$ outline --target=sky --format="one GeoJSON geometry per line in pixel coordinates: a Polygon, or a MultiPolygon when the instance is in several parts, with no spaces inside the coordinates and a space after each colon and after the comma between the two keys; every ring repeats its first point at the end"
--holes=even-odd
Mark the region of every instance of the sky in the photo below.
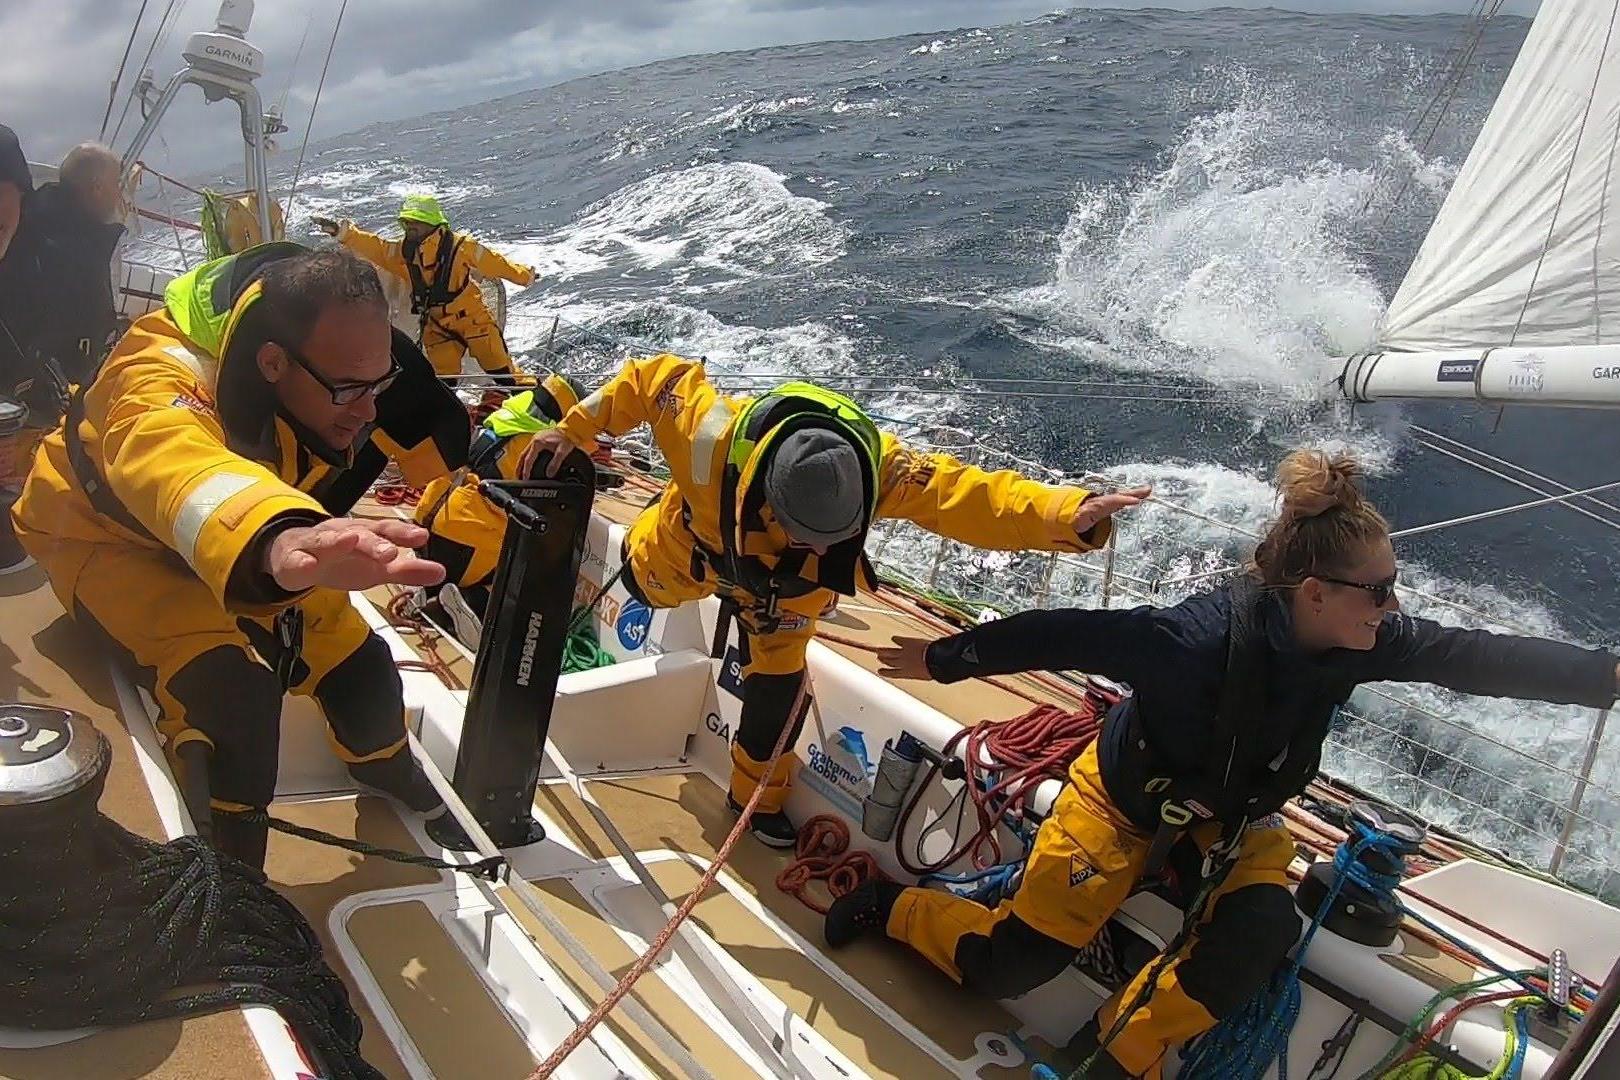
{"type": "MultiPolygon", "coordinates": [[[[835,39],[878,38],[970,26],[996,26],[1072,5],[1038,0],[599,0],[588,5],[558,0],[351,0],[343,21],[312,134],[314,141],[373,123],[451,108],[581,76],[675,56],[835,39]]],[[[31,161],[56,162],[73,143],[98,137],[112,79],[142,0],[2,0],[0,12],[0,121],[15,128],[31,161]]],[[[296,146],[302,137],[339,6],[338,0],[258,0],[249,39],[267,54],[267,73],[259,82],[266,104],[282,103],[294,129],[281,137],[283,146],[296,146]]],[[[220,105],[205,113],[199,94],[189,89],[163,127],[164,141],[144,156],[158,167],[190,168],[234,154],[233,127],[219,119],[220,105]]],[[[159,44],[148,65],[162,82],[177,69],[185,36],[212,26],[216,0],[147,0],[147,13],[128,65],[139,72],[165,8],[174,8],[173,29],[159,44]]],[[[1221,6],[1276,7],[1325,12],[1468,12],[1472,0],[1225,0],[1221,6]]],[[[1084,7],[1216,7],[1207,0],[1099,0],[1084,7]]],[[[1505,11],[1531,15],[1539,0],[1510,0],[1505,11]]],[[[139,123],[134,116],[125,122],[121,143],[139,123]]],[[[110,133],[127,96],[121,91],[110,133]]]]}

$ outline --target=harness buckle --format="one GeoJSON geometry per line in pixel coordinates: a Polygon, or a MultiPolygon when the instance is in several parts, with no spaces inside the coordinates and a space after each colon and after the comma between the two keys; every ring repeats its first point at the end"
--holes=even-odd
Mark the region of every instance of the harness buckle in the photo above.
{"type": "Polygon", "coordinates": [[[300,660],[304,638],[304,614],[301,608],[294,606],[284,609],[275,617],[274,631],[279,648],[275,666],[276,675],[284,690],[289,690],[294,684],[294,676],[300,660]]]}
{"type": "Polygon", "coordinates": [[[1184,805],[1167,800],[1161,805],[1160,814],[1161,821],[1174,828],[1185,828],[1193,821],[1195,816],[1192,810],[1184,805]]]}

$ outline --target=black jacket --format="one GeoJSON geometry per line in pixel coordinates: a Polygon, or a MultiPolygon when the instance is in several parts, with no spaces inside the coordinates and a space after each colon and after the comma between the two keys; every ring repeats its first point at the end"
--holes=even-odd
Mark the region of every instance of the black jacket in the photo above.
{"type": "MultiPolygon", "coordinates": [[[[1226,663],[1231,593],[1224,587],[1164,608],[1142,607],[1121,611],[1077,609],[1033,611],[997,620],[934,643],[927,652],[928,669],[939,682],[1032,670],[1081,670],[1129,684],[1135,692],[1111,712],[1099,741],[1099,764],[1105,787],[1123,812],[1145,830],[1156,827],[1159,800],[1143,791],[1149,779],[1164,777],[1190,784],[1199,779],[1211,746],[1226,663]]],[[[1266,646],[1264,714],[1256,719],[1246,757],[1262,765],[1251,774],[1242,800],[1259,795],[1250,816],[1273,812],[1314,778],[1331,719],[1358,684],[1379,681],[1428,682],[1471,694],[1607,707],[1616,699],[1616,658],[1607,652],[1538,639],[1451,628],[1400,613],[1386,614],[1372,649],[1305,654],[1294,643],[1291,612],[1279,594],[1265,594],[1258,606],[1266,646]]]]}
{"type": "Polygon", "coordinates": [[[124,227],[98,221],[86,214],[67,191],[55,184],[44,184],[25,198],[18,232],[0,267],[0,394],[17,397],[29,405],[35,426],[52,426],[57,418],[61,386],[90,380],[120,329],[111,284],[110,261],[124,227]]]}
{"type": "Polygon", "coordinates": [[[27,268],[36,275],[37,321],[34,338],[39,350],[56,361],[70,382],[84,382],[92,375],[114,340],[119,328],[111,281],[110,261],[125,229],[121,224],[101,222],[86,213],[67,190],[52,182],[40,186],[25,202],[17,241],[35,266],[27,268]]]}

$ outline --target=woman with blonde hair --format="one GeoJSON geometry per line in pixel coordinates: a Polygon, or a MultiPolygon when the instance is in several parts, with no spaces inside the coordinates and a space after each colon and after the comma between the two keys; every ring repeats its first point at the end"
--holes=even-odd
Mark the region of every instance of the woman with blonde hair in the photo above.
{"type": "Polygon", "coordinates": [[[1166,608],[1041,610],[1010,616],[937,641],[902,637],[880,655],[886,677],[946,681],[1032,670],[1076,669],[1122,681],[1134,690],[1110,712],[1100,737],[1081,755],[1035,839],[1016,893],[993,908],[940,891],[872,881],[832,904],[824,929],[829,945],[840,946],[875,928],[914,948],[961,985],[997,998],[1020,995],[1060,974],[1142,881],[1179,866],[1205,886],[1186,948],[1146,967],[1102,1007],[1076,1041],[1093,1078],[1158,1077],[1165,1053],[1235,1012],[1264,986],[1301,931],[1286,875],[1295,847],[1277,811],[1314,778],[1333,715],[1359,684],[1387,680],[1431,683],[1474,694],[1608,707],[1615,701],[1620,670],[1613,654],[1551,641],[1446,627],[1399,611],[1396,565],[1387,523],[1363,494],[1352,458],[1299,449],[1278,468],[1281,512],[1258,546],[1247,575],[1166,608]]]}

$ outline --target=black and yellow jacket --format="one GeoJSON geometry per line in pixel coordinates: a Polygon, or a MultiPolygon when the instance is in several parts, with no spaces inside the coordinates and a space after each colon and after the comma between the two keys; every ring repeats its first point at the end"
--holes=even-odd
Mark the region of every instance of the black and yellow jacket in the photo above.
{"type": "Polygon", "coordinates": [[[229,611],[259,615],[296,599],[233,586],[233,572],[265,527],[290,518],[312,522],[347,513],[392,458],[411,484],[423,485],[465,463],[469,437],[468,415],[409,339],[395,330],[393,351],[403,373],[377,400],[378,419],[347,453],[337,454],[280,411],[256,364],[257,348],[275,332],[256,308],[264,267],[305,250],[296,244],[276,242],[200,266],[169,284],[163,308],[139,318],[111,353],[95,380],[76,396],[65,423],[43,441],[13,514],[20,538],[44,566],[65,603],[94,545],[139,545],[184,561],[229,611]]]}

